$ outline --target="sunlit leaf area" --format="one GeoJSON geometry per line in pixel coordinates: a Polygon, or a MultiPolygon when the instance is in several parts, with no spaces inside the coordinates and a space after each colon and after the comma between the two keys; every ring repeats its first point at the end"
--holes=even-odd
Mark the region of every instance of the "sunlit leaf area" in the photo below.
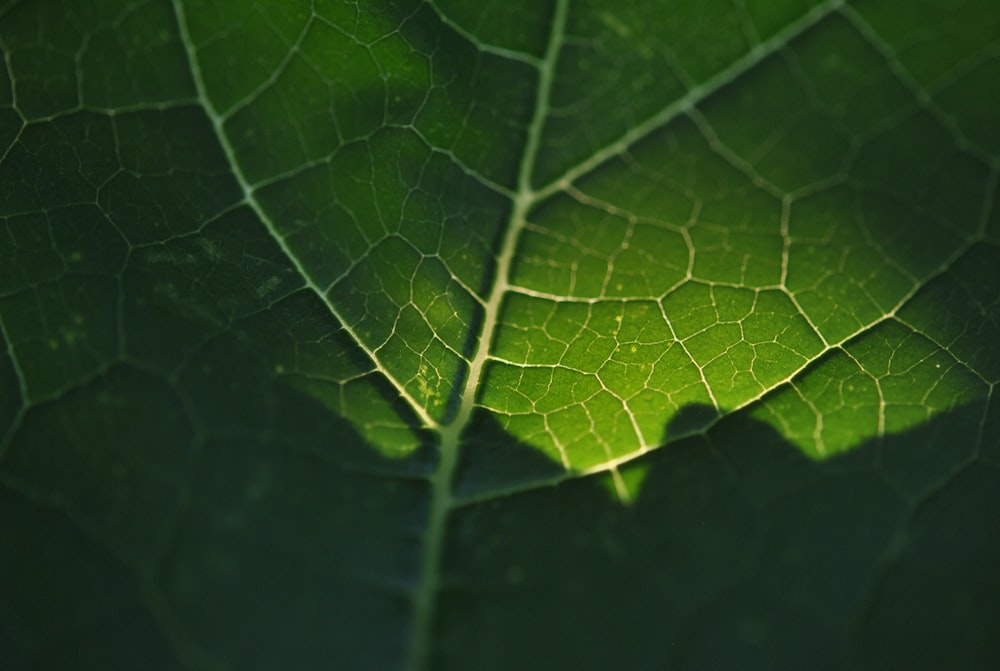
{"type": "Polygon", "coordinates": [[[829,670],[997,669],[1000,660],[1000,6],[993,0],[536,0],[0,0],[0,668],[16,670],[354,671],[829,670]]]}

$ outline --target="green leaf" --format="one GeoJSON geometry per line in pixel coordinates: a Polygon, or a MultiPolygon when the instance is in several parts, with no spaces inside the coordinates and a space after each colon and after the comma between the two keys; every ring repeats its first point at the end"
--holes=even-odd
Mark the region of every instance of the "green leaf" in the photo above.
{"type": "Polygon", "coordinates": [[[0,554],[0,653],[13,669],[447,669],[990,668],[1000,654],[1000,217],[995,201],[1000,167],[1000,14],[990,1],[702,0],[696,3],[384,1],[6,0],[0,13],[0,508],[6,539],[0,554]]]}

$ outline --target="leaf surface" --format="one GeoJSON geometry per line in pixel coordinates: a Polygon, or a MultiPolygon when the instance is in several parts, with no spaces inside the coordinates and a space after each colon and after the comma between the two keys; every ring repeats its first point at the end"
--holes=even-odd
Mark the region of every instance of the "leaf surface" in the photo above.
{"type": "Polygon", "coordinates": [[[19,668],[364,669],[749,668],[987,668],[1000,652],[999,540],[1000,221],[995,202],[1000,163],[999,14],[986,0],[945,8],[934,3],[705,0],[667,9],[643,3],[299,2],[211,3],[192,0],[69,2],[27,0],[0,5],[0,337],[0,506],[12,540],[0,555],[0,644],[19,668]]]}

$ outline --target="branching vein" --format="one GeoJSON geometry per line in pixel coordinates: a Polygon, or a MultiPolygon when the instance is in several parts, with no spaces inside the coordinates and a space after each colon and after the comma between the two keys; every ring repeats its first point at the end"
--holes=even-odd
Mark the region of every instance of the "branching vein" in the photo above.
{"type": "Polygon", "coordinates": [[[549,41],[544,59],[540,66],[534,110],[519,168],[518,189],[499,249],[494,280],[486,304],[482,330],[462,391],[459,409],[454,420],[440,429],[441,445],[440,465],[432,480],[432,499],[424,555],[416,600],[415,623],[413,630],[408,667],[412,671],[422,671],[429,664],[429,646],[441,573],[441,556],[449,513],[454,507],[452,482],[457,461],[461,435],[471,420],[479,386],[498,324],[503,300],[509,286],[509,276],[518,242],[530,208],[536,199],[531,184],[554,77],[559,50],[563,39],[569,0],[557,0],[549,41]]]}
{"type": "Polygon", "coordinates": [[[212,124],[224,153],[236,179],[244,194],[245,201],[265,226],[285,255],[295,267],[308,288],[318,296],[352,339],[368,356],[375,368],[388,380],[407,403],[425,426],[432,428],[437,427],[437,422],[430,415],[422,403],[412,396],[403,383],[381,364],[373,351],[363,341],[328,295],[314,282],[293,253],[255,195],[254,188],[244,173],[237,159],[235,150],[225,128],[225,118],[215,107],[208,95],[198,60],[197,49],[190,35],[182,0],[172,0],[182,42],[187,53],[190,70],[202,105],[212,124]]]}

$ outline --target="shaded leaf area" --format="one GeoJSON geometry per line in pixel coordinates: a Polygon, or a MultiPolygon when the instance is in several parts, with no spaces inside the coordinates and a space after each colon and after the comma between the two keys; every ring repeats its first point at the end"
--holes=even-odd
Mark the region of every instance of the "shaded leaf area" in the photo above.
{"type": "MultiPolygon", "coordinates": [[[[103,450],[71,443],[51,429],[38,445],[31,442],[40,429],[26,426],[24,448],[7,457],[0,495],[0,509],[9,540],[0,552],[0,567],[7,576],[0,586],[0,644],[6,664],[19,669],[247,668],[322,667],[336,660],[353,669],[399,668],[404,660],[427,496],[426,483],[350,469],[309,448],[309,441],[279,442],[257,434],[202,440],[182,482],[167,482],[164,472],[136,474],[133,453],[159,437],[146,432],[124,437],[103,450]]],[[[351,427],[316,403],[293,394],[286,397],[288,414],[339,445],[339,458],[352,451],[363,452],[370,469],[385,458],[371,454],[351,427]]],[[[125,419],[99,406],[100,421],[113,425],[125,419]]],[[[66,401],[70,406],[94,402],[81,393],[66,401]]],[[[84,437],[92,427],[78,421],[70,428],[84,437]]],[[[169,431],[162,436],[175,448],[183,443],[169,431]]],[[[63,429],[66,419],[44,418],[63,429]]],[[[138,395],[144,391],[131,386],[121,392],[138,395]]]]}
{"type": "MultiPolygon", "coordinates": [[[[1000,408],[994,398],[991,409],[981,402],[941,415],[917,429],[871,441],[852,452],[821,462],[810,461],[773,429],[745,412],[726,418],[705,435],[685,439],[622,469],[622,476],[637,494],[631,505],[620,505],[608,474],[469,505],[457,511],[451,523],[434,668],[518,669],[695,669],[750,668],[882,669],[991,668],[1000,653],[1000,576],[995,569],[1000,561],[1000,497],[1000,450],[995,439],[1000,408]],[[896,482],[910,471],[932,464],[941,449],[964,452],[958,466],[938,472],[923,496],[911,497],[896,482]]],[[[511,442],[481,426],[509,456],[537,454],[532,448],[511,442]]],[[[681,411],[678,421],[703,412],[693,407],[681,411]]]]}
{"type": "MultiPolygon", "coordinates": [[[[281,259],[274,243],[259,227],[239,237],[235,250],[220,241],[212,271],[196,278],[161,273],[165,257],[174,262],[202,252],[212,239],[210,225],[202,236],[135,253],[123,281],[123,305],[142,310],[142,321],[125,332],[146,336],[99,372],[6,416],[0,507],[10,541],[0,549],[0,617],[4,658],[16,669],[244,668],[315,667],[337,658],[357,669],[402,665],[429,497],[425,477],[433,463],[427,439],[401,418],[409,416],[361,358],[347,354],[340,334],[315,296],[297,290],[258,311],[259,292],[245,273],[248,250],[259,244],[254,255],[264,267],[281,259]]],[[[16,389],[16,376],[4,365],[5,392],[16,389]]],[[[115,327],[113,318],[88,326],[100,331],[115,327]]],[[[53,348],[50,361],[73,349],[53,348]]]]}
{"type": "MultiPolygon", "coordinates": [[[[728,417],[703,436],[688,438],[624,468],[621,474],[636,494],[631,505],[621,505],[607,474],[460,507],[451,518],[432,668],[678,668],[685,669],[798,667],[830,669],[989,668],[998,653],[995,633],[1000,624],[1000,541],[994,531],[1000,523],[1000,451],[994,441],[977,442],[1000,427],[1000,409],[995,401],[959,408],[915,429],[820,463],[809,459],[749,411],[728,417]],[[910,497],[894,483],[898,476],[948,443],[982,445],[919,497],[910,497]]],[[[401,666],[413,592],[413,552],[423,529],[425,485],[342,469],[323,456],[253,437],[206,441],[181,496],[185,517],[151,530],[151,504],[133,492],[127,506],[89,497],[76,500],[56,478],[42,496],[9,484],[11,469],[23,476],[32,465],[14,455],[1,495],[7,530],[18,541],[0,552],[3,574],[19,576],[3,588],[3,647],[17,668],[248,668],[337,665],[358,670],[401,666]],[[130,547],[121,536],[128,522],[156,532],[146,548],[130,547]]],[[[367,465],[381,463],[350,428],[298,394],[285,391],[285,401],[337,438],[338,452],[355,450],[367,465]]],[[[542,458],[533,447],[517,444],[494,424],[479,427],[516,462],[542,458]]]]}

